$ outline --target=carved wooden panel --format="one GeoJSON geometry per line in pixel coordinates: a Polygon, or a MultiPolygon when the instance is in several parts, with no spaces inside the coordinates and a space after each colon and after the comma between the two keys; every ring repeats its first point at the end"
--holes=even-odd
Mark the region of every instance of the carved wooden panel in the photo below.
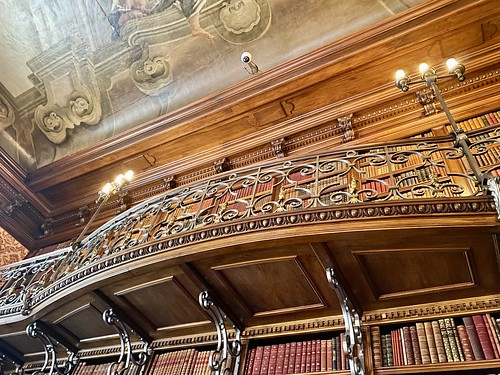
{"type": "Polygon", "coordinates": [[[414,249],[396,249],[373,251],[354,251],[353,254],[357,259],[371,287],[374,294],[378,299],[393,298],[468,287],[475,285],[475,278],[471,265],[469,249],[457,248],[444,248],[440,249],[428,248],[416,248],[414,249]]]}
{"type": "Polygon", "coordinates": [[[210,320],[195,300],[181,284],[176,277],[171,276],[141,284],[120,291],[114,294],[122,297],[122,300],[142,313],[153,325],[158,330],[166,330],[205,324],[210,320]]]}
{"type": "Polygon", "coordinates": [[[264,259],[251,262],[245,262],[225,265],[211,268],[217,273],[218,277],[232,289],[239,299],[244,300],[249,309],[254,316],[279,314],[284,312],[315,308],[324,306],[324,302],[318,291],[312,283],[308,274],[297,257],[288,257],[264,259]],[[290,294],[290,290],[295,291],[290,294]]]}
{"type": "Polygon", "coordinates": [[[53,322],[62,327],[76,337],[80,341],[92,338],[115,334],[115,331],[112,326],[105,324],[102,318],[102,313],[91,304],[86,304],[77,309],[74,310],[67,314],[57,321],[53,322]]]}

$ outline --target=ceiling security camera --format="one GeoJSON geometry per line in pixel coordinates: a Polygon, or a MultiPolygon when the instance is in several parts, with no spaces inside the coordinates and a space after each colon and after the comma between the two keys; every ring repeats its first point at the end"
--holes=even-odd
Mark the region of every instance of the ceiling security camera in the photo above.
{"type": "Polygon", "coordinates": [[[243,52],[241,56],[241,60],[242,62],[247,64],[251,62],[252,61],[252,57],[251,53],[247,52],[243,52]]]}

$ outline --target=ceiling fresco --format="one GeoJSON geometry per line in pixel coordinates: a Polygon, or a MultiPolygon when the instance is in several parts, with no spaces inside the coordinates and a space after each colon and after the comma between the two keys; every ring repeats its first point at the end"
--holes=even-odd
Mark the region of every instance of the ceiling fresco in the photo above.
{"type": "Polygon", "coordinates": [[[241,52],[250,51],[260,70],[264,71],[346,36],[422,2],[417,0],[115,0],[4,0],[0,20],[0,129],[0,146],[26,170],[31,171],[198,100],[250,77],[240,62],[241,52]]]}

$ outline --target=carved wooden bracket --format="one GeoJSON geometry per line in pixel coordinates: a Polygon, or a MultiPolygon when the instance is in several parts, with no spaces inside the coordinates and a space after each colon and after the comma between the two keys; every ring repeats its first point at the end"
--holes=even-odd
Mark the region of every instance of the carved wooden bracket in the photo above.
{"type": "Polygon", "coordinates": [[[20,208],[20,207],[29,202],[20,194],[17,194],[14,198],[14,200],[8,205],[4,211],[5,215],[11,216],[15,209],[20,208]]]}
{"type": "Polygon", "coordinates": [[[79,208],[78,215],[77,215],[79,219],[78,223],[74,226],[78,227],[84,225],[88,220],[90,216],[90,210],[88,206],[84,206],[79,208]]]}
{"type": "Polygon", "coordinates": [[[224,158],[214,162],[214,165],[215,173],[221,173],[227,171],[229,166],[228,163],[228,159],[226,158],[224,158]]]}
{"type": "Polygon", "coordinates": [[[352,120],[353,114],[350,114],[350,115],[338,118],[339,127],[344,133],[342,137],[342,143],[345,143],[355,139],[355,134],[354,130],[352,126],[352,120]]]}
{"type": "Polygon", "coordinates": [[[118,213],[120,213],[126,211],[131,206],[132,202],[132,197],[130,196],[128,191],[124,191],[126,192],[120,192],[119,195],[118,202],[119,206],[118,213]]]}
{"type": "Polygon", "coordinates": [[[175,188],[176,186],[177,188],[176,176],[174,175],[170,175],[172,176],[168,176],[163,179],[164,185],[165,190],[170,190],[175,188]]]}
{"type": "Polygon", "coordinates": [[[435,101],[436,97],[434,93],[431,89],[426,88],[419,91],[418,90],[415,94],[419,103],[423,106],[424,109],[423,116],[429,116],[438,112],[437,106],[435,101]]]}
{"type": "Polygon", "coordinates": [[[280,138],[280,139],[271,142],[271,143],[274,154],[276,157],[277,158],[281,158],[285,157],[285,152],[284,148],[285,144],[285,140],[284,138],[280,138]]]}
{"type": "Polygon", "coordinates": [[[52,218],[48,218],[42,223],[41,228],[40,226],[42,232],[40,236],[39,235],[39,239],[44,238],[52,234],[53,234],[53,227],[55,222],[54,221],[52,218]]]}

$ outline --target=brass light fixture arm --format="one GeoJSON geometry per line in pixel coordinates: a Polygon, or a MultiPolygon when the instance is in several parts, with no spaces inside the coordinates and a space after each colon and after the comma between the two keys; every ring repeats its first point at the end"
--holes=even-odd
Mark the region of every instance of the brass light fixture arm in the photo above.
{"type": "Polygon", "coordinates": [[[44,347],[44,362],[41,369],[34,372],[32,375],[47,374],[71,375],[74,371],[79,361],[78,357],[76,355],[76,349],[72,348],[66,348],[68,354],[68,358],[64,363],[64,368],[59,368],[57,364],[57,357],[56,346],[60,344],[60,340],[56,340],[50,333],[43,324],[37,321],[32,323],[27,326],[26,331],[27,335],[40,341],[44,347]]]}
{"type": "Polygon", "coordinates": [[[106,324],[113,326],[116,332],[118,333],[120,341],[120,354],[118,360],[109,365],[107,371],[107,375],[121,375],[129,373],[133,367],[139,370],[138,374],[140,375],[144,374],[146,364],[150,356],[149,345],[146,341],[142,340],[144,344],[142,351],[138,353],[137,357],[134,357],[130,336],[125,325],[114,312],[112,308],[111,308],[104,311],[103,315],[103,319],[106,324]]]}
{"type": "Polygon", "coordinates": [[[339,283],[332,268],[327,268],[326,273],[327,279],[330,286],[335,292],[339,301],[342,311],[345,327],[345,333],[344,340],[342,343],[342,347],[349,365],[350,371],[352,375],[365,375],[363,341],[363,339],[359,314],[353,306],[347,295],[342,287],[339,283]]]}
{"type": "Polygon", "coordinates": [[[209,365],[213,375],[237,375],[240,363],[241,345],[241,330],[227,316],[217,305],[210,295],[208,291],[202,291],[199,296],[199,303],[201,307],[207,311],[215,324],[217,331],[218,340],[216,349],[209,358],[209,365]],[[235,330],[235,337],[231,343],[226,326],[226,322],[235,330]]]}

